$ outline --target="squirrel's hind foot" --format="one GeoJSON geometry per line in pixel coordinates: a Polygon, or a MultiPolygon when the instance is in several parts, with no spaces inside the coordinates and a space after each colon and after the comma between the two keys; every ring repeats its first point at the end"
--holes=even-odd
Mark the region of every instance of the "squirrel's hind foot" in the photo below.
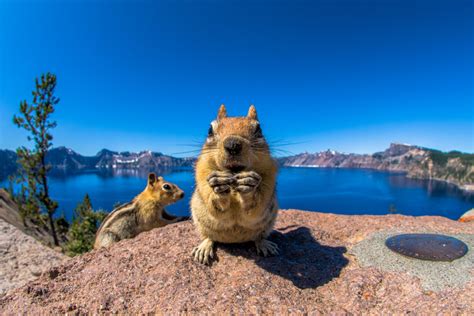
{"type": "Polygon", "coordinates": [[[193,259],[199,262],[199,263],[209,265],[211,261],[214,257],[214,249],[213,251],[214,242],[208,238],[206,238],[198,245],[200,246],[195,247],[192,252],[192,256],[195,258],[193,259]]]}
{"type": "Polygon", "coordinates": [[[262,239],[254,242],[257,250],[257,254],[262,255],[265,257],[273,255],[278,255],[279,253],[279,248],[277,244],[266,239],[262,239]]]}

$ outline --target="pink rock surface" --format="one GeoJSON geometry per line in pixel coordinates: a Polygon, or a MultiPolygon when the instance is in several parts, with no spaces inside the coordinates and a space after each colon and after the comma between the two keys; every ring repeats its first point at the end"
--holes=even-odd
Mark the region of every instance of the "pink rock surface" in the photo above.
{"type": "Polygon", "coordinates": [[[281,211],[272,239],[278,243],[282,251],[280,256],[266,258],[256,257],[254,247],[250,244],[217,247],[218,260],[210,267],[195,263],[189,254],[199,241],[191,222],[185,222],[144,233],[134,239],[120,242],[109,249],[101,249],[73,259],[43,275],[38,279],[14,291],[0,300],[0,314],[37,313],[44,314],[73,313],[148,313],[252,313],[257,314],[314,312],[369,313],[399,313],[404,312],[466,314],[474,314],[474,282],[470,281],[458,288],[449,288],[439,292],[425,291],[420,285],[420,280],[407,274],[390,272],[370,267],[363,268],[357,263],[357,259],[349,254],[351,247],[375,231],[396,229],[404,232],[433,231],[448,234],[474,234],[474,225],[437,217],[409,217],[397,215],[377,216],[349,216],[296,211],[281,211]]]}
{"type": "Polygon", "coordinates": [[[25,284],[30,281],[35,279],[50,268],[63,262],[69,258],[40,243],[32,237],[27,235],[12,225],[0,218],[0,296],[8,291],[25,284]]]}

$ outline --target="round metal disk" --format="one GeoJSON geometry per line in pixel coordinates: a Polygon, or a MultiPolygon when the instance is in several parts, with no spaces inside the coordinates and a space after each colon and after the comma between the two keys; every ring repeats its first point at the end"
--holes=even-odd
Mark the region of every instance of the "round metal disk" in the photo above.
{"type": "Polygon", "coordinates": [[[409,257],[423,260],[438,261],[452,261],[462,257],[467,253],[468,249],[467,245],[458,239],[449,236],[434,234],[401,234],[388,238],[385,243],[388,248],[395,252],[409,257]]]}

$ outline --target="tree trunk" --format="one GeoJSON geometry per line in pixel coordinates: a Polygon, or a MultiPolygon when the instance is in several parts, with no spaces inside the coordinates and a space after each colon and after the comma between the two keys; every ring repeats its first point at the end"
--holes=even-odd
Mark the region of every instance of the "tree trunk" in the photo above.
{"type": "Polygon", "coordinates": [[[49,212],[48,211],[49,223],[50,221],[51,234],[53,238],[54,244],[55,246],[59,246],[59,244],[56,232],[54,223],[53,214],[49,212]]]}
{"type": "Polygon", "coordinates": [[[51,234],[53,238],[54,244],[55,246],[59,246],[59,244],[55,228],[53,216],[55,210],[53,210],[51,205],[51,201],[49,198],[49,193],[47,180],[46,173],[46,163],[45,158],[47,150],[41,152],[42,173],[41,173],[44,189],[46,199],[42,202],[46,207],[49,219],[51,231],[51,234]]]}

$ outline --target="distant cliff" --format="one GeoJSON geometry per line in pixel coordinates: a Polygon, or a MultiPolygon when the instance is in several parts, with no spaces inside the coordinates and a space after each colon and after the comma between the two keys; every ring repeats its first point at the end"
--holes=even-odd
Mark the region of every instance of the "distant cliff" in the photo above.
{"type": "MultiPolygon", "coordinates": [[[[83,156],[68,148],[64,147],[57,147],[49,151],[47,157],[47,161],[52,167],[53,171],[76,172],[83,171],[111,169],[111,170],[120,169],[138,169],[149,170],[161,168],[191,167],[195,158],[179,158],[149,151],[143,151],[138,153],[128,152],[116,152],[105,149],[101,150],[94,156],[83,156]]],[[[17,168],[15,151],[7,150],[0,150],[0,179],[14,172],[17,168]]]]}
{"type": "Polygon", "coordinates": [[[94,156],[83,156],[70,149],[63,147],[59,147],[50,151],[47,158],[48,162],[55,168],[64,170],[99,169],[148,169],[163,168],[186,167],[192,166],[194,159],[190,158],[179,158],[170,156],[155,152],[148,151],[144,151],[136,153],[132,152],[116,152],[105,149],[101,150],[94,156]]]}
{"type": "Polygon", "coordinates": [[[363,168],[392,171],[398,171],[407,172],[408,177],[427,179],[433,179],[446,181],[457,185],[461,188],[467,190],[474,190],[474,154],[468,154],[455,151],[447,153],[431,149],[410,145],[393,143],[387,150],[370,155],[368,154],[352,154],[342,153],[330,150],[317,153],[304,153],[292,156],[280,158],[279,161],[282,166],[301,167],[323,167],[346,168],[363,168]]]}
{"type": "Polygon", "coordinates": [[[15,171],[17,167],[16,160],[16,154],[14,151],[8,150],[0,150],[0,179],[1,179],[15,171]]]}

